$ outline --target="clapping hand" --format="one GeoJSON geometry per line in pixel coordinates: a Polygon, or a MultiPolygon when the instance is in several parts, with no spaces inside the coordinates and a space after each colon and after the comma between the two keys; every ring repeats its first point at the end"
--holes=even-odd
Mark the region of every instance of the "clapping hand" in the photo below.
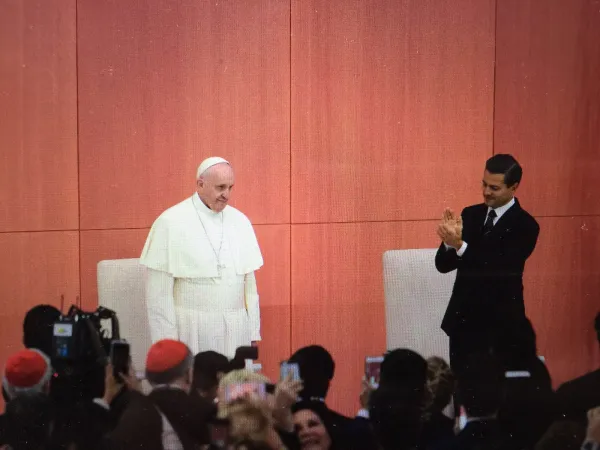
{"type": "Polygon", "coordinates": [[[457,217],[451,209],[447,208],[443,214],[441,222],[438,226],[437,233],[440,238],[445,244],[458,250],[463,245],[462,236],[462,227],[463,229],[462,217],[457,217]]]}

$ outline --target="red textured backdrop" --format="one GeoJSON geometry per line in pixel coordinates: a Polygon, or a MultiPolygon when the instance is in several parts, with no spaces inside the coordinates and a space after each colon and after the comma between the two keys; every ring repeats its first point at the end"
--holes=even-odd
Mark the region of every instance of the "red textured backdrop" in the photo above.
{"type": "Polygon", "coordinates": [[[41,301],[58,305],[62,294],[72,303],[79,294],[86,308],[97,305],[96,266],[99,260],[139,256],[149,226],[160,212],[193,192],[195,167],[204,157],[217,154],[232,160],[238,175],[233,202],[253,220],[267,265],[257,274],[263,314],[262,358],[269,375],[276,376],[277,363],[300,345],[322,343],[333,353],[338,365],[331,405],[349,414],[356,408],[363,356],[386,350],[381,256],[384,250],[436,246],[434,224],[444,206],[459,208],[479,200],[479,181],[484,160],[495,152],[513,152],[526,168],[520,201],[537,217],[542,228],[539,245],[526,270],[527,309],[538,331],[540,348],[557,383],[599,366],[600,357],[591,326],[600,287],[600,206],[597,180],[600,164],[600,14],[591,0],[424,0],[230,0],[215,2],[149,0],[115,1],[74,0],[8,1],[0,3],[0,203],[4,212],[0,217],[0,297],[3,323],[0,362],[20,345],[22,313],[41,301]]]}

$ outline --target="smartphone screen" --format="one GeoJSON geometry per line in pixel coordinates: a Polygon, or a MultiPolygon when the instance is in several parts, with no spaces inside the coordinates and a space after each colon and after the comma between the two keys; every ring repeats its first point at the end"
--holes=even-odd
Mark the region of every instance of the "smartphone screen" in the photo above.
{"type": "Polygon", "coordinates": [[[280,364],[280,379],[285,380],[291,372],[293,382],[300,380],[300,372],[298,363],[290,363],[285,361],[280,364]]]}
{"type": "Polygon", "coordinates": [[[365,358],[365,377],[367,381],[373,388],[377,389],[379,386],[381,365],[383,361],[383,356],[371,356],[365,358]]]}
{"type": "Polygon", "coordinates": [[[242,398],[247,395],[252,393],[257,395],[261,398],[266,398],[266,383],[248,382],[245,383],[234,383],[226,385],[225,392],[225,401],[230,402],[242,398]]]}
{"type": "Polygon", "coordinates": [[[110,360],[113,367],[113,372],[115,379],[119,380],[121,379],[120,374],[126,374],[129,372],[130,350],[130,345],[125,341],[114,341],[111,343],[110,360]]]}

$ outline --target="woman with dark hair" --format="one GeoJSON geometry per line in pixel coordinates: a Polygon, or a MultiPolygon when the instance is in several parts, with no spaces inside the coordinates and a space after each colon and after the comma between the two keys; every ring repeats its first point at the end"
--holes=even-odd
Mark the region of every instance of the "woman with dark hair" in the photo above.
{"type": "Polygon", "coordinates": [[[332,424],[332,419],[329,411],[323,402],[306,400],[296,403],[292,408],[295,430],[298,436],[302,450],[330,450],[346,448],[351,448],[342,444],[344,437],[340,435],[340,432],[334,431],[332,424]]]}

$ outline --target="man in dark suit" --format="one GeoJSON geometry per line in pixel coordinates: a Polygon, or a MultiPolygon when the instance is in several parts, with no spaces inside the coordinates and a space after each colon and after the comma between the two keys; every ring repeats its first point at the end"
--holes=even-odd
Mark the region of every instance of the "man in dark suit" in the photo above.
{"type": "Polygon", "coordinates": [[[461,408],[460,432],[454,437],[444,442],[438,442],[432,446],[432,450],[518,450],[523,448],[519,443],[513,440],[508,432],[502,428],[502,424],[497,418],[498,410],[500,406],[504,390],[504,372],[497,358],[485,353],[483,354],[471,354],[465,362],[464,369],[458,379],[458,396],[461,408]]]}
{"type": "Polygon", "coordinates": [[[517,330],[524,323],[525,313],[523,294],[523,274],[525,263],[535,248],[539,233],[539,226],[535,219],[522,208],[515,196],[522,177],[522,168],[511,155],[499,154],[489,159],[486,163],[482,184],[483,203],[465,208],[459,218],[450,210],[446,210],[437,231],[442,241],[435,260],[437,270],[442,273],[458,270],[452,295],[441,326],[450,338],[450,357],[453,368],[457,369],[471,352],[488,352],[502,347],[502,337],[517,330]]]}
{"type": "MultiPolygon", "coordinates": [[[[152,387],[152,392],[147,396],[133,389],[127,392],[126,405],[119,417],[116,425],[103,441],[98,442],[96,449],[101,450],[141,449],[162,450],[173,447],[194,450],[210,443],[209,423],[214,413],[214,404],[198,395],[189,395],[193,378],[193,355],[183,342],[165,339],[154,343],[149,350],[146,360],[146,378],[152,387]]],[[[107,371],[105,396],[102,403],[106,409],[113,409],[112,397],[122,389],[122,385],[113,377],[111,367],[107,371]]]]}

